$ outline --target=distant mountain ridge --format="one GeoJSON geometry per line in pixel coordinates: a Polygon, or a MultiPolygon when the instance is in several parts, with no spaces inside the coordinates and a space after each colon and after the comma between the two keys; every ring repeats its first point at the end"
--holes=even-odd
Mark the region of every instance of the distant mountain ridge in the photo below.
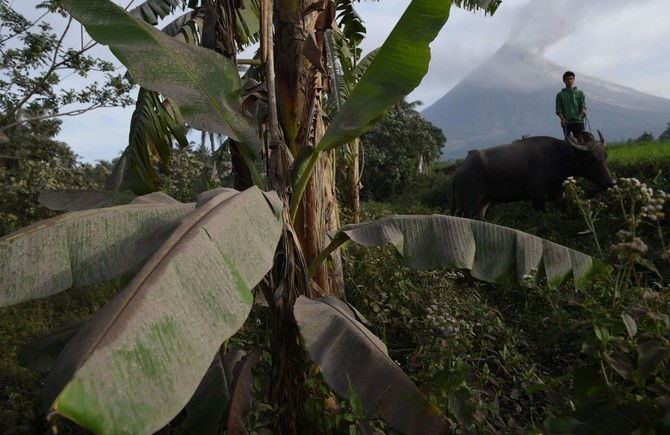
{"type": "MultiPolygon", "coordinates": [[[[519,139],[523,135],[542,135],[563,137],[558,118],[555,114],[555,96],[562,86],[562,74],[570,68],[553,64],[540,55],[533,54],[515,46],[505,44],[487,61],[470,74],[436,102],[420,113],[424,118],[443,130],[447,140],[441,159],[451,159],[464,158],[469,149],[481,149],[519,139]]],[[[670,99],[660,98],[609,82],[585,75],[574,69],[576,76],[576,86],[585,92],[589,125],[594,135],[599,128],[607,141],[621,141],[638,137],[645,131],[650,131],[656,137],[665,130],[670,119],[670,99]]]]}

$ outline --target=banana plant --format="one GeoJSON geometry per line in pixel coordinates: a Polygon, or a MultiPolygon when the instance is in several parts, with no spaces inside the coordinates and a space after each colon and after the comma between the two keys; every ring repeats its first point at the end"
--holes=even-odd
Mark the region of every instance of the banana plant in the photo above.
{"type": "Polygon", "coordinates": [[[160,19],[164,18],[172,13],[179,4],[179,0],[148,0],[129,11],[132,14],[142,19],[149,24],[156,25],[160,19]]]}
{"type": "MultiPolygon", "coordinates": [[[[292,179],[279,193],[262,189],[264,179],[256,173],[257,185],[241,192],[225,189],[203,193],[195,204],[184,204],[155,195],[141,196],[124,205],[87,209],[81,205],[62,215],[0,238],[0,307],[51,295],[73,287],[118,278],[126,284],[115,298],[83,326],[58,332],[58,343],[68,342],[55,361],[44,365],[50,369],[44,397],[51,417],[61,415],[96,433],[153,433],[184,411],[192,427],[220,430],[211,420],[220,417],[222,398],[229,397],[228,428],[240,423],[249,400],[249,377],[257,354],[252,352],[242,361],[235,384],[224,381],[225,365],[219,358],[220,346],[240,329],[254,302],[252,288],[261,287],[278,323],[274,328],[298,329],[300,342],[335,393],[346,397],[353,388],[365,409],[403,433],[444,433],[450,429],[444,411],[436,408],[388,357],[384,344],[365,327],[354,309],[335,297],[316,298],[320,284],[314,277],[323,261],[343,243],[352,242],[368,246],[392,243],[410,267],[468,269],[475,278],[496,282],[515,282],[529,273],[545,274],[554,286],[573,278],[578,285],[592,267],[590,257],[516,231],[481,222],[443,216],[399,216],[380,221],[340,227],[330,235],[333,241],[308,260],[294,228],[301,200],[320,158],[364,133],[393,104],[414,89],[428,69],[431,42],[448,18],[451,3],[443,0],[414,0],[321,137],[314,137],[314,146],[301,150],[294,160],[286,159],[292,179]]],[[[172,98],[189,124],[233,137],[250,156],[265,149],[256,122],[242,107],[236,64],[214,52],[175,41],[106,0],[63,0],[64,6],[99,43],[107,44],[141,86],[172,98]]],[[[313,11],[319,19],[332,19],[334,14],[317,5],[313,11]]],[[[470,9],[485,3],[493,11],[498,2],[459,1],[470,9]]],[[[288,353],[278,356],[278,365],[296,356],[288,353]]],[[[289,8],[292,2],[279,2],[278,8],[289,8]]]]}
{"type": "MultiPolygon", "coordinates": [[[[168,423],[206,383],[200,381],[210,379],[220,344],[240,329],[254,301],[250,291],[271,268],[283,224],[282,204],[276,195],[253,188],[241,193],[226,189],[204,193],[196,204],[181,204],[159,193],[136,198],[128,204],[67,213],[0,238],[0,305],[5,306],[54,294],[70,288],[130,274],[134,276],[122,292],[75,333],[66,330],[68,344],[53,364],[46,385],[47,401],[53,413],[58,413],[98,433],[152,433],[168,423]],[[41,264],[37,273],[33,264],[41,264]]],[[[491,282],[518,282],[527,274],[544,274],[554,286],[573,278],[578,284],[591,268],[591,257],[515,230],[453,216],[396,216],[374,222],[346,226],[333,235],[333,248],[349,240],[367,247],[391,243],[411,268],[469,269],[474,277],[491,282]]],[[[397,430],[408,433],[443,433],[447,427],[446,418],[421,393],[388,356],[384,344],[366,328],[352,308],[333,296],[314,301],[302,296],[295,305],[295,316],[305,347],[335,392],[346,397],[350,379],[364,404],[397,430]]],[[[55,335],[63,342],[62,331],[55,335]]]]}
{"type": "MultiPolygon", "coordinates": [[[[178,108],[171,99],[155,91],[141,88],[136,101],[136,107],[131,120],[128,144],[114,169],[114,174],[105,186],[106,190],[115,191],[131,190],[137,194],[145,194],[160,189],[159,177],[155,169],[157,160],[164,167],[169,167],[171,160],[174,141],[183,149],[188,146],[187,133],[188,128],[178,108]]],[[[205,20],[205,8],[197,5],[201,2],[189,2],[190,10],[177,17],[161,29],[164,34],[173,38],[191,45],[200,45],[202,41],[202,32],[205,20]]],[[[246,1],[244,9],[236,9],[236,15],[232,23],[226,22],[226,26],[233,27],[236,42],[240,48],[246,47],[258,41],[259,25],[259,2],[255,0],[246,1]]],[[[175,0],[148,0],[128,12],[132,15],[151,25],[157,25],[160,20],[186,7],[186,2],[175,0]]],[[[216,21],[216,17],[209,17],[209,21],[216,21]]]]}

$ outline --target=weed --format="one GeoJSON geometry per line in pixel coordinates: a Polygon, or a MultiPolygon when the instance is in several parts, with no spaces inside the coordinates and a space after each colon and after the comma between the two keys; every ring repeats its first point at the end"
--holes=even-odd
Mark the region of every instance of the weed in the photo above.
{"type": "MultiPolygon", "coordinates": [[[[575,409],[571,417],[581,424],[580,431],[614,430],[616,434],[631,431],[667,430],[670,413],[668,378],[670,374],[670,342],[668,338],[670,322],[667,314],[670,300],[669,289],[655,262],[661,261],[667,271],[668,256],[662,224],[667,194],[661,190],[655,190],[634,178],[621,178],[609,193],[623,223],[609,252],[610,273],[603,280],[592,282],[591,291],[582,293],[581,305],[590,315],[590,328],[584,328],[584,319],[575,323],[575,334],[581,344],[581,353],[587,357],[588,364],[579,368],[573,377],[575,409]],[[596,379],[576,374],[585,371],[597,375],[596,379]],[[610,419],[605,415],[617,411],[616,419],[610,419]],[[643,241],[647,236],[651,243],[643,241]]],[[[566,185],[569,198],[577,205],[583,220],[599,247],[596,225],[597,213],[592,213],[591,201],[584,199],[577,183],[571,180],[566,185]]],[[[545,427],[551,424],[551,418],[545,427]]]]}

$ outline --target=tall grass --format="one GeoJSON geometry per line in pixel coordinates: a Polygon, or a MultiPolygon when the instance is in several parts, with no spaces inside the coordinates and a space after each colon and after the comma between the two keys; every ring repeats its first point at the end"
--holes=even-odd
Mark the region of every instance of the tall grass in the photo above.
{"type": "Polygon", "coordinates": [[[652,141],[621,143],[616,143],[608,144],[608,161],[612,164],[638,164],[648,162],[653,162],[659,159],[670,160],[670,139],[663,141],[652,141]]]}

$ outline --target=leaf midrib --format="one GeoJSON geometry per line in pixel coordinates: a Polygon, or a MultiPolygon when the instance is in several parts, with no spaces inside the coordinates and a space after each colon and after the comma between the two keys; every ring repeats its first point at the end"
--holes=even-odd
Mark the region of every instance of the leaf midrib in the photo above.
{"type": "MultiPolygon", "coordinates": [[[[121,305],[116,314],[110,320],[108,325],[94,342],[89,346],[77,367],[72,373],[73,379],[76,373],[89,359],[100,343],[106,338],[113,328],[118,318],[122,315],[141,289],[143,288],[143,284],[166,260],[170,256],[166,255],[161,255],[159,261],[154,263],[148,271],[142,276],[132,280],[126,288],[130,288],[133,285],[137,286],[125,303],[121,305]]],[[[168,239],[161,245],[157,251],[145,264],[152,263],[152,260],[167,249],[168,253],[183,240],[185,236],[198,227],[197,223],[204,219],[228,200],[237,197],[238,194],[232,197],[228,197],[212,208],[204,213],[193,225],[189,225],[188,229],[182,232],[176,240],[170,245],[166,243],[175,238],[184,223],[180,224],[168,239]],[[168,250],[165,246],[171,246],[168,250]]],[[[56,403],[66,390],[67,386],[71,383],[70,379],[53,402],[56,403]]]]}

